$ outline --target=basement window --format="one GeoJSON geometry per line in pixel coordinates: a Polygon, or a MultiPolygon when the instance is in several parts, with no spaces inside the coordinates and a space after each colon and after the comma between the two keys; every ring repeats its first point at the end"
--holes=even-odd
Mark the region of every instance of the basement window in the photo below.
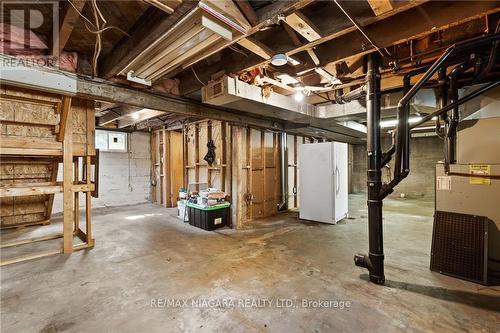
{"type": "Polygon", "coordinates": [[[128,136],[127,138],[128,133],[124,132],[111,131],[101,130],[96,130],[95,137],[95,147],[101,151],[116,152],[128,152],[128,147],[127,142],[128,136]]]}

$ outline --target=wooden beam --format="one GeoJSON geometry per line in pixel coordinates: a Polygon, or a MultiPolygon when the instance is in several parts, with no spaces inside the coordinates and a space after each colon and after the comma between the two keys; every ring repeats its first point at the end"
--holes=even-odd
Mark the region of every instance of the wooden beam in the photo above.
{"type": "Polygon", "coordinates": [[[285,22],[297,32],[310,42],[320,39],[322,37],[319,29],[303,14],[299,11],[295,12],[285,17],[285,22]]]}
{"type": "Polygon", "coordinates": [[[317,67],[320,63],[320,61],[318,57],[314,51],[313,49],[307,49],[307,52],[310,57],[313,61],[313,62],[317,67]]]}
{"type": "Polygon", "coordinates": [[[269,48],[263,44],[253,38],[249,37],[241,39],[237,43],[250,51],[267,60],[271,58],[274,54],[274,52],[269,48]]]}
{"type": "MultiPolygon", "coordinates": [[[[165,93],[155,93],[142,89],[137,89],[120,85],[113,82],[109,82],[101,79],[84,78],[78,77],[73,74],[76,84],[77,90],[74,97],[80,98],[115,103],[126,104],[135,107],[146,108],[161,111],[167,113],[175,113],[201,119],[210,119],[230,122],[230,123],[282,131],[291,127],[296,129],[300,133],[309,133],[306,129],[307,124],[301,124],[300,130],[297,127],[289,126],[295,124],[275,117],[269,116],[255,115],[229,109],[223,107],[206,105],[192,100],[170,95],[165,93]]],[[[359,139],[338,131],[340,129],[344,131],[345,127],[337,125],[330,128],[324,128],[325,132],[329,134],[329,138],[333,140],[357,143],[361,141],[359,139]]],[[[44,72],[67,76],[72,74],[56,69],[44,67],[25,67],[19,66],[25,70],[44,72]]],[[[324,121],[318,118],[318,123],[313,126],[322,129],[324,121]]],[[[12,85],[23,85],[22,81],[18,83],[14,81],[8,81],[12,85]]],[[[37,89],[44,90],[43,87],[37,86],[37,89]]],[[[0,60],[7,57],[0,55],[0,60]]]]}
{"type": "Polygon", "coordinates": [[[153,6],[169,14],[171,14],[175,11],[174,10],[173,8],[169,6],[168,2],[164,0],[144,0],[142,1],[153,6]]]}
{"type": "Polygon", "coordinates": [[[316,1],[317,0],[289,0],[285,1],[277,1],[256,11],[259,23],[260,24],[271,19],[275,18],[276,16],[290,13],[305,7],[316,1]]]}
{"type": "Polygon", "coordinates": [[[255,26],[258,22],[257,14],[247,0],[234,0],[234,1],[240,10],[252,26],[255,26]]]}
{"type": "Polygon", "coordinates": [[[0,198],[14,197],[23,196],[38,195],[53,194],[62,192],[62,185],[43,185],[45,186],[40,186],[18,187],[0,188],[0,198]]]}
{"type": "Polygon", "coordinates": [[[57,136],[57,140],[61,142],[65,136],[65,132],[68,124],[68,118],[70,113],[71,101],[71,97],[67,96],[63,96],[62,103],[62,111],[61,113],[59,131],[57,136]]]}
{"type": "Polygon", "coordinates": [[[282,21],[280,21],[280,24],[290,38],[294,46],[298,47],[303,45],[301,44],[303,44],[297,35],[294,29],[292,29],[289,25],[282,21]]]}
{"type": "MultiPolygon", "coordinates": [[[[381,22],[365,27],[365,32],[376,41],[379,47],[389,47],[393,45],[403,43],[410,40],[423,37],[435,31],[446,29],[451,27],[477,18],[485,15],[489,13],[499,11],[500,9],[494,2],[485,1],[475,2],[443,2],[439,1],[435,2],[431,1],[411,10],[405,11],[398,15],[392,16],[381,22]],[[410,26],[408,22],[414,22],[410,26]]],[[[360,32],[356,30],[317,47],[316,49],[322,64],[331,63],[336,63],[353,56],[358,56],[373,52],[374,48],[370,45],[366,46],[366,39],[360,32]]]]}
{"type": "MultiPolygon", "coordinates": [[[[457,19],[473,19],[478,15],[484,15],[498,10],[493,2],[483,1],[474,3],[470,2],[459,2],[447,3],[424,0],[395,2],[393,10],[379,16],[362,17],[357,20],[366,29],[383,30],[383,39],[391,38],[395,26],[401,27],[396,31],[398,35],[405,35],[406,40],[436,31],[440,26],[436,25],[436,30],[431,26],[440,21],[444,23],[441,27],[457,22],[457,19]],[[409,27],[407,21],[416,22],[409,27]]],[[[287,49],[275,50],[286,54],[290,56],[313,48],[316,54],[324,65],[328,61],[340,62],[352,56],[359,56],[374,51],[369,48],[360,51],[362,45],[366,45],[366,41],[356,28],[350,22],[346,22],[340,26],[332,23],[331,28],[324,28],[325,36],[318,40],[287,49]],[[319,50],[326,48],[330,44],[334,45],[327,51],[319,50]],[[328,60],[328,52],[333,55],[328,60]],[[337,39],[342,41],[337,43],[337,39]]],[[[266,65],[271,61],[255,56],[243,57],[236,54],[230,54],[223,57],[219,62],[197,67],[197,73],[201,80],[206,80],[214,73],[224,69],[228,73],[236,73],[243,70],[249,70],[266,65]]],[[[187,94],[198,89],[202,86],[190,72],[186,72],[180,75],[180,86],[181,94],[187,94]]],[[[378,35],[372,37],[377,41],[378,35]]]]}
{"type": "Polygon", "coordinates": [[[217,12],[229,18],[240,26],[247,31],[252,27],[246,18],[242,13],[239,8],[232,0],[201,0],[200,2],[204,5],[210,7],[217,12]]]}
{"type": "Polygon", "coordinates": [[[63,141],[63,253],[69,253],[73,252],[73,195],[72,191],[73,181],[73,123],[72,118],[73,116],[70,108],[71,104],[71,98],[65,97],[64,98],[68,102],[63,101],[63,113],[66,108],[66,115],[64,118],[64,123],[61,123],[61,127],[65,127],[63,141]]]}
{"type": "Polygon", "coordinates": [[[35,139],[28,137],[3,137],[0,141],[0,148],[14,148],[37,149],[44,149],[61,150],[63,145],[59,142],[50,141],[46,141],[35,139]]]}
{"type": "Polygon", "coordinates": [[[118,120],[125,116],[135,113],[141,109],[136,107],[120,106],[122,107],[114,108],[102,116],[98,118],[98,124],[99,126],[103,126],[107,124],[118,120]]]}
{"type": "Polygon", "coordinates": [[[27,148],[18,148],[0,147],[0,155],[8,155],[31,156],[61,156],[62,154],[62,150],[61,148],[57,149],[41,149],[31,148],[33,149],[27,148]]]}
{"type": "Polygon", "coordinates": [[[86,3],[86,0],[72,0],[73,7],[69,2],[66,2],[66,8],[63,14],[60,18],[59,33],[59,53],[61,53],[66,45],[70,37],[75,26],[80,18],[79,12],[81,13],[86,3]]]}
{"type": "Polygon", "coordinates": [[[393,4],[392,6],[391,0],[367,0],[367,1],[375,14],[376,15],[378,16],[392,10],[393,8],[393,4]]]}
{"type": "Polygon", "coordinates": [[[109,78],[115,75],[129,63],[141,52],[159,38],[188,12],[197,6],[198,1],[188,0],[184,0],[182,4],[176,8],[175,12],[167,17],[162,13],[153,8],[145,12],[136,22],[130,33],[132,37],[123,37],[114,47],[107,57],[102,60],[99,67],[100,77],[109,78]]]}

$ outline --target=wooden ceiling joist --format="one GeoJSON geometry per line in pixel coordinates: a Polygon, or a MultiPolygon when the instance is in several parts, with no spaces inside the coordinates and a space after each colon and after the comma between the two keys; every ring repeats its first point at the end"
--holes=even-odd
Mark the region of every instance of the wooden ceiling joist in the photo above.
{"type": "Polygon", "coordinates": [[[389,11],[393,10],[393,5],[390,0],[367,0],[375,15],[381,15],[389,11]]]}
{"type": "Polygon", "coordinates": [[[299,10],[285,17],[285,22],[291,27],[298,33],[304,37],[307,41],[311,42],[319,39],[322,37],[320,32],[318,28],[303,14],[299,10]]]}
{"type": "Polygon", "coordinates": [[[145,49],[152,44],[174,25],[187,13],[197,6],[197,1],[185,0],[175,10],[171,15],[165,18],[165,14],[153,8],[146,11],[132,30],[129,32],[132,37],[125,36],[121,41],[117,43],[107,57],[102,60],[99,67],[100,77],[109,78],[117,74],[128,64],[135,58],[145,49]]]}
{"type": "Polygon", "coordinates": [[[59,34],[59,53],[61,53],[68,41],[75,26],[80,18],[80,14],[85,6],[86,0],[72,0],[73,7],[71,4],[67,3],[63,13],[60,19],[59,34]]]}
{"type": "Polygon", "coordinates": [[[257,14],[247,0],[236,0],[234,1],[238,7],[252,26],[255,26],[258,22],[257,14]]]}
{"type": "MultiPolygon", "coordinates": [[[[421,0],[406,2],[396,2],[393,10],[379,16],[366,18],[359,18],[358,22],[365,28],[372,38],[378,42],[380,47],[387,47],[408,40],[422,37],[439,29],[445,29],[451,25],[467,20],[471,20],[499,10],[495,3],[487,1],[475,2],[439,2],[421,0]],[[414,22],[408,26],[409,21],[414,22]]],[[[356,28],[351,25],[346,28],[332,32],[318,40],[285,50],[274,50],[279,53],[283,52],[289,56],[314,48],[315,53],[323,65],[340,62],[352,57],[358,57],[373,51],[370,47],[366,48],[366,40],[356,28]]],[[[269,59],[263,61],[256,57],[234,61],[235,58],[242,59],[237,54],[225,56],[217,63],[197,68],[198,77],[204,80],[214,73],[223,69],[229,74],[264,66],[269,63],[269,59]]],[[[181,95],[191,92],[200,88],[199,82],[188,72],[180,76],[180,89],[181,95]]]]}
{"type": "Polygon", "coordinates": [[[142,1],[150,5],[154,6],[159,9],[169,14],[171,14],[175,11],[174,10],[173,8],[169,6],[168,2],[164,0],[144,0],[142,1]]]}
{"type": "Polygon", "coordinates": [[[274,52],[269,48],[263,44],[253,38],[249,37],[248,38],[244,38],[238,41],[238,44],[242,46],[250,51],[267,60],[271,58],[274,54],[274,52]]]}
{"type": "MultiPolygon", "coordinates": [[[[365,28],[365,32],[378,42],[379,47],[389,47],[393,45],[402,43],[412,39],[423,37],[435,31],[446,29],[458,24],[472,20],[478,17],[483,16],[491,12],[500,10],[494,3],[488,1],[472,2],[432,2],[432,1],[412,10],[403,12],[399,15],[389,17],[379,24],[369,26],[365,28]],[[414,22],[410,26],[408,22],[414,22]]],[[[316,47],[322,63],[336,63],[349,57],[362,55],[375,51],[371,45],[367,46],[365,37],[357,30],[316,47]]]]}

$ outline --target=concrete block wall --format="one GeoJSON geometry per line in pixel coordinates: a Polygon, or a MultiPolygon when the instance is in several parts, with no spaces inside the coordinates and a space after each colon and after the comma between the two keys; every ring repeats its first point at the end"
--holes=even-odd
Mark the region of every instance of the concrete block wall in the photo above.
{"type": "MultiPolygon", "coordinates": [[[[150,172],[151,168],[150,147],[150,133],[134,132],[129,134],[129,151],[125,153],[115,152],[100,152],[99,198],[92,198],[92,208],[102,207],[128,205],[150,201],[150,172]]],[[[62,194],[59,194],[55,197],[53,211],[55,213],[62,212],[62,194]]],[[[81,207],[84,208],[84,195],[80,195],[81,207]]],[[[60,167],[58,178],[62,181],[62,167],[60,167]]]]}
{"type": "MultiPolygon", "coordinates": [[[[434,189],[435,167],[437,162],[444,159],[443,141],[436,136],[420,137],[411,139],[410,150],[410,175],[400,183],[391,195],[399,197],[403,192],[407,198],[423,197],[432,200],[434,197],[434,189]]],[[[366,192],[366,145],[354,145],[353,151],[352,193],[357,193],[366,192]]],[[[383,182],[388,182],[394,171],[392,161],[390,167],[383,170],[382,178],[383,182]]],[[[384,150],[389,149],[392,140],[388,136],[383,138],[382,143],[384,150]]]]}

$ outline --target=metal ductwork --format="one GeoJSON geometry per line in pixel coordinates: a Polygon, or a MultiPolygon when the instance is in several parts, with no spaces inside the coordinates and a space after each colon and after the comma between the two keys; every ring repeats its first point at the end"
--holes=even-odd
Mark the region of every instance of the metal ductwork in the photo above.
{"type": "Polygon", "coordinates": [[[338,134],[338,141],[351,142],[357,142],[365,138],[365,133],[348,127],[338,123],[336,119],[329,117],[330,112],[328,108],[320,107],[310,104],[297,101],[292,97],[274,93],[267,96],[263,95],[263,89],[257,86],[251,85],[232,77],[225,76],[220,79],[209,84],[202,88],[202,102],[208,104],[222,106],[233,109],[262,116],[275,118],[287,121],[304,128],[308,127],[319,130],[326,130],[338,134]]]}

